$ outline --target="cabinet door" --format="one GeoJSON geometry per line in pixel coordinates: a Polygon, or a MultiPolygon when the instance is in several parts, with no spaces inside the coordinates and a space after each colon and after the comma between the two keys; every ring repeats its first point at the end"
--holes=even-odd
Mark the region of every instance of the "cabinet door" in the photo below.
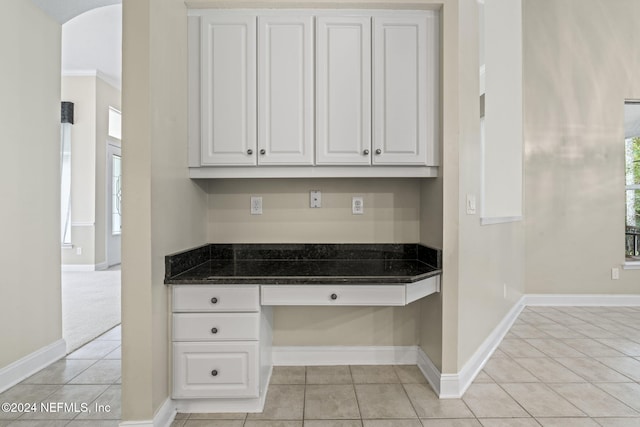
{"type": "Polygon", "coordinates": [[[316,72],[317,122],[316,163],[326,165],[371,164],[371,21],[370,17],[317,17],[317,59],[316,72]]]}
{"type": "Polygon", "coordinates": [[[203,16],[201,23],[201,165],[252,165],[256,163],[256,16],[203,16]]]}
{"type": "Polygon", "coordinates": [[[427,115],[434,113],[427,110],[427,84],[429,80],[427,66],[427,16],[421,14],[409,16],[374,17],[373,59],[373,91],[374,125],[373,164],[404,164],[427,165],[427,115]]]}
{"type": "Polygon", "coordinates": [[[258,88],[259,92],[258,119],[258,163],[273,165],[313,165],[313,159],[313,30],[313,16],[261,16],[258,20],[258,88]]]}

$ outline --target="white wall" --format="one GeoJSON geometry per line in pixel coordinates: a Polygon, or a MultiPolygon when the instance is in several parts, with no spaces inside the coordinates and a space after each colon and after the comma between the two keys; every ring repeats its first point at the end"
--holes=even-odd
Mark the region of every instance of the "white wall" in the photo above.
{"type": "Polygon", "coordinates": [[[618,281],[611,281],[611,268],[620,266],[624,261],[624,146],[623,107],[625,98],[640,99],[640,40],[637,29],[640,3],[634,0],[525,0],[524,5],[524,53],[525,149],[526,293],[640,293],[640,270],[622,270],[618,281]]]}
{"type": "Polygon", "coordinates": [[[0,176],[3,209],[0,215],[4,227],[2,248],[0,254],[3,276],[0,288],[0,339],[2,346],[0,353],[0,368],[62,338],[61,321],[60,250],[60,26],[29,1],[19,0],[6,0],[0,15],[0,51],[3,55],[0,70],[0,124],[3,152],[0,176]]]}

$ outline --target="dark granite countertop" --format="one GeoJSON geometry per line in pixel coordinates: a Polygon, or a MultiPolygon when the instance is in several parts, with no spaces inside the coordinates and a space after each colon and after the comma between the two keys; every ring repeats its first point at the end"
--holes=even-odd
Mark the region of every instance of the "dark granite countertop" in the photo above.
{"type": "Polygon", "coordinates": [[[175,254],[165,256],[165,284],[334,284],[338,283],[353,284],[391,284],[412,283],[441,273],[441,251],[418,244],[210,244],[175,254]]]}

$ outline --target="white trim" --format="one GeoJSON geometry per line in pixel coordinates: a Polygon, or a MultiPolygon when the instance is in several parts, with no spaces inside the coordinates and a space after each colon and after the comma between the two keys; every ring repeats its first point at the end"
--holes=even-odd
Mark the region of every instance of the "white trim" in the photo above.
{"type": "Polygon", "coordinates": [[[121,90],[121,83],[115,79],[110,77],[101,71],[96,69],[73,69],[71,70],[62,70],[62,77],[95,77],[100,79],[111,86],[118,90],[121,90]]]}
{"type": "Polygon", "coordinates": [[[640,295],[636,294],[528,294],[523,297],[525,306],[640,306],[640,295]]]}
{"type": "Polygon", "coordinates": [[[457,374],[441,374],[441,381],[440,398],[460,398],[465,392],[493,354],[521,312],[524,308],[525,297],[523,296],[511,309],[478,348],[472,356],[457,374]]]}
{"type": "Polygon", "coordinates": [[[66,355],[66,340],[60,339],[50,344],[41,348],[14,362],[0,369],[0,393],[4,391],[60,359],[66,355]]]}
{"type": "Polygon", "coordinates": [[[177,412],[175,402],[171,398],[167,398],[163,403],[155,414],[153,420],[131,421],[126,421],[118,423],[120,427],[169,427],[175,418],[177,412]]]}
{"type": "Polygon", "coordinates": [[[418,359],[417,346],[274,346],[272,353],[274,366],[311,366],[334,365],[373,365],[378,364],[385,365],[417,364],[418,359]]]}
{"type": "Polygon", "coordinates": [[[176,410],[182,413],[224,413],[237,412],[258,413],[263,411],[267,393],[267,389],[257,398],[241,398],[207,399],[176,399],[174,402],[176,410]]]}
{"type": "Polygon", "coordinates": [[[640,269],[640,261],[626,261],[622,266],[623,269],[626,270],[633,270],[640,269]]]}
{"type": "Polygon", "coordinates": [[[177,412],[175,404],[171,398],[167,398],[155,414],[153,421],[153,427],[169,427],[173,421],[175,417],[177,412]]]}
{"type": "Polygon", "coordinates": [[[91,221],[72,221],[71,224],[72,227],[93,227],[95,224],[95,222],[91,221]]]}
{"type": "Polygon", "coordinates": [[[109,266],[108,265],[107,261],[104,261],[104,262],[97,264],[95,264],[95,271],[100,271],[108,269],[109,266]]]}
{"type": "Polygon", "coordinates": [[[104,262],[96,264],[62,264],[61,267],[62,272],[84,272],[106,270],[108,267],[107,262],[104,262]]]}
{"type": "Polygon", "coordinates": [[[189,167],[189,177],[193,179],[218,178],[373,178],[377,177],[394,178],[419,177],[424,178],[437,177],[439,168],[435,166],[381,166],[376,166],[250,166],[228,167],[189,167]]]}
{"type": "Polygon", "coordinates": [[[421,347],[417,347],[417,365],[420,370],[437,395],[439,396],[441,391],[441,374],[439,370],[424,351],[421,347]]]}
{"type": "Polygon", "coordinates": [[[517,222],[522,221],[523,217],[521,216],[507,216],[503,217],[481,217],[480,220],[481,225],[490,225],[506,223],[517,222]]]}

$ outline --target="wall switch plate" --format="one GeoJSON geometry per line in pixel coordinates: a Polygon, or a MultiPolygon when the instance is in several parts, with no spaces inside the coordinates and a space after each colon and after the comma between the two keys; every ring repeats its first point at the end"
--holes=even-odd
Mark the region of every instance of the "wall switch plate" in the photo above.
{"type": "Polygon", "coordinates": [[[76,250],[76,255],[82,255],[82,247],[77,247],[76,250]]]}
{"type": "Polygon", "coordinates": [[[476,199],[475,195],[469,194],[467,194],[466,199],[466,212],[468,215],[472,215],[476,214],[476,199]]]}
{"type": "Polygon", "coordinates": [[[321,192],[318,190],[311,190],[310,193],[310,208],[321,208],[321,192]]]}
{"type": "Polygon", "coordinates": [[[617,280],[620,278],[619,273],[619,268],[615,268],[614,266],[611,271],[611,279],[613,280],[617,280]]]}
{"type": "Polygon", "coordinates": [[[263,211],[262,210],[262,197],[258,196],[251,196],[251,200],[250,211],[251,215],[262,215],[263,211]]]}
{"type": "Polygon", "coordinates": [[[356,215],[360,215],[364,214],[364,206],[363,197],[358,196],[354,196],[353,198],[352,196],[352,214],[356,215]]]}

